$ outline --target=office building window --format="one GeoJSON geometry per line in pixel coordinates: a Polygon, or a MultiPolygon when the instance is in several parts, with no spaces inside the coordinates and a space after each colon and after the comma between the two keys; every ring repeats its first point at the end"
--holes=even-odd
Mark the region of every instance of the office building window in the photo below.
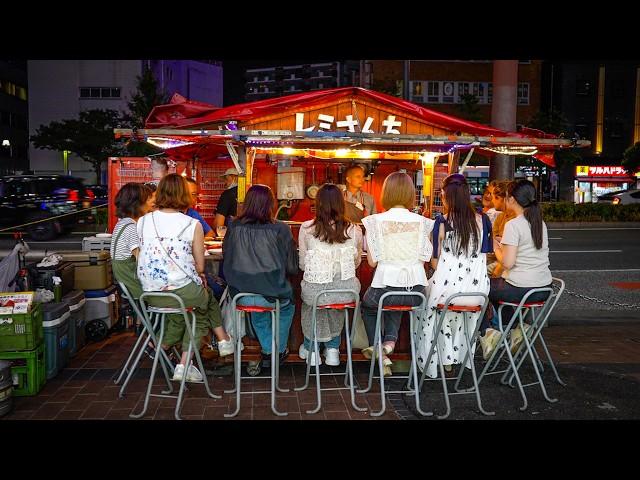
{"type": "Polygon", "coordinates": [[[121,87],[80,87],[80,98],[91,99],[95,99],[106,98],[104,99],[121,98],[121,87]]]}
{"type": "Polygon", "coordinates": [[[576,81],[576,95],[579,96],[588,96],[591,94],[592,86],[591,82],[588,80],[580,78],[579,77],[576,81]]]}
{"type": "Polygon", "coordinates": [[[434,81],[428,81],[427,84],[427,102],[432,103],[440,103],[440,82],[434,81]]]}
{"type": "Polygon", "coordinates": [[[517,104],[520,105],[529,105],[529,83],[520,83],[518,84],[517,93],[517,104]]]}
{"type": "Polygon", "coordinates": [[[588,124],[586,123],[577,123],[575,126],[574,130],[577,135],[582,139],[589,139],[591,135],[590,132],[590,128],[588,124]]]}

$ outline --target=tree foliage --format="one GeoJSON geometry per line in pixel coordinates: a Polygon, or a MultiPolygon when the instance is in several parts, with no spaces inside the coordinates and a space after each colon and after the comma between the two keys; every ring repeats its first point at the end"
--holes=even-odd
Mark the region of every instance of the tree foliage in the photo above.
{"type": "Polygon", "coordinates": [[[640,142],[636,142],[635,144],[626,149],[623,154],[623,158],[622,165],[630,175],[635,174],[640,168],[640,142]]]}
{"type": "Polygon", "coordinates": [[[113,129],[122,126],[122,117],[119,111],[108,109],[94,109],[80,112],[78,118],[58,121],[53,121],[46,125],[41,125],[30,138],[36,148],[61,151],[68,150],[92,165],[97,177],[96,182],[100,183],[102,162],[111,156],[119,156],[123,154],[123,144],[115,140],[113,129]]]}

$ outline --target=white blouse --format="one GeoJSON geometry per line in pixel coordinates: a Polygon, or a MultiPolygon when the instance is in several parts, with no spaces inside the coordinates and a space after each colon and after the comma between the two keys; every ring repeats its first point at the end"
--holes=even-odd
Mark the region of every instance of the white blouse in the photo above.
{"type": "Polygon", "coordinates": [[[331,244],[321,241],[313,235],[315,227],[313,224],[314,220],[310,220],[303,223],[300,229],[298,242],[299,248],[299,268],[304,271],[303,279],[309,283],[324,284],[331,283],[339,271],[341,280],[347,280],[356,276],[355,268],[360,264],[360,257],[362,249],[362,233],[360,227],[353,225],[347,230],[347,234],[350,238],[344,243],[337,243],[331,244]]]}
{"type": "Polygon", "coordinates": [[[432,253],[432,244],[429,240],[429,235],[433,228],[434,221],[403,208],[392,208],[386,212],[365,217],[362,221],[366,229],[366,238],[368,253],[372,259],[378,263],[371,286],[375,288],[384,288],[388,286],[408,288],[417,285],[428,286],[428,281],[424,267],[424,263],[430,260],[432,253]]]}

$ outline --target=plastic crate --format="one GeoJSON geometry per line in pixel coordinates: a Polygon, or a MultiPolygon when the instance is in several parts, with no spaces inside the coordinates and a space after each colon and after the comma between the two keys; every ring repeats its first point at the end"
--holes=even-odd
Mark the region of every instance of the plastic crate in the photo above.
{"type": "Polygon", "coordinates": [[[43,343],[43,326],[42,307],[40,303],[34,302],[30,312],[23,314],[0,314],[0,352],[8,351],[8,352],[28,350],[33,350],[43,343]]]}
{"type": "Polygon", "coordinates": [[[29,351],[11,352],[0,352],[0,359],[9,361],[12,365],[11,370],[13,385],[13,396],[32,396],[38,394],[46,382],[45,357],[44,343],[37,348],[29,351]]]}
{"type": "Polygon", "coordinates": [[[100,251],[104,250],[109,251],[111,244],[111,237],[84,237],[82,241],[82,251],[100,251]]]}

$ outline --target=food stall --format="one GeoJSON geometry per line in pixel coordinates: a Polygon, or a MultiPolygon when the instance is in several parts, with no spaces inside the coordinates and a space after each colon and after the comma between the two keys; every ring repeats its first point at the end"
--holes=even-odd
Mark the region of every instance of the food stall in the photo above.
{"type": "MultiPolygon", "coordinates": [[[[354,87],[347,87],[311,92],[208,110],[198,103],[179,98],[152,111],[143,130],[116,129],[116,136],[147,142],[162,148],[165,156],[173,161],[172,171],[196,178],[200,188],[200,214],[212,224],[217,200],[225,185],[219,177],[227,168],[234,166],[240,171],[238,194],[239,209],[249,186],[256,183],[269,185],[278,199],[280,218],[289,221],[296,240],[300,223],[313,217],[315,187],[326,182],[343,184],[345,168],[354,163],[362,165],[366,173],[365,191],[373,196],[381,212],[379,200],[384,177],[395,171],[403,170],[414,178],[418,210],[431,218],[443,208],[438,195],[442,179],[467,163],[473,152],[489,156],[499,153],[535,156],[547,164],[552,164],[554,149],[589,145],[584,142],[507,132],[433,111],[389,95],[354,87]]],[[[150,179],[149,159],[111,158],[109,164],[109,186],[111,199],[120,186],[128,181],[142,181],[150,179]]],[[[290,352],[296,352],[303,339],[299,318],[301,274],[291,280],[297,296],[296,312],[289,341],[290,352]]],[[[408,358],[409,346],[407,328],[404,324],[394,358],[408,358]]],[[[365,260],[358,271],[363,293],[370,284],[373,272],[365,260]]],[[[260,349],[250,339],[243,354],[249,358],[260,349]]],[[[116,222],[110,204],[111,226],[116,222]]],[[[292,361],[298,361],[297,355],[290,355],[292,361]]]]}

